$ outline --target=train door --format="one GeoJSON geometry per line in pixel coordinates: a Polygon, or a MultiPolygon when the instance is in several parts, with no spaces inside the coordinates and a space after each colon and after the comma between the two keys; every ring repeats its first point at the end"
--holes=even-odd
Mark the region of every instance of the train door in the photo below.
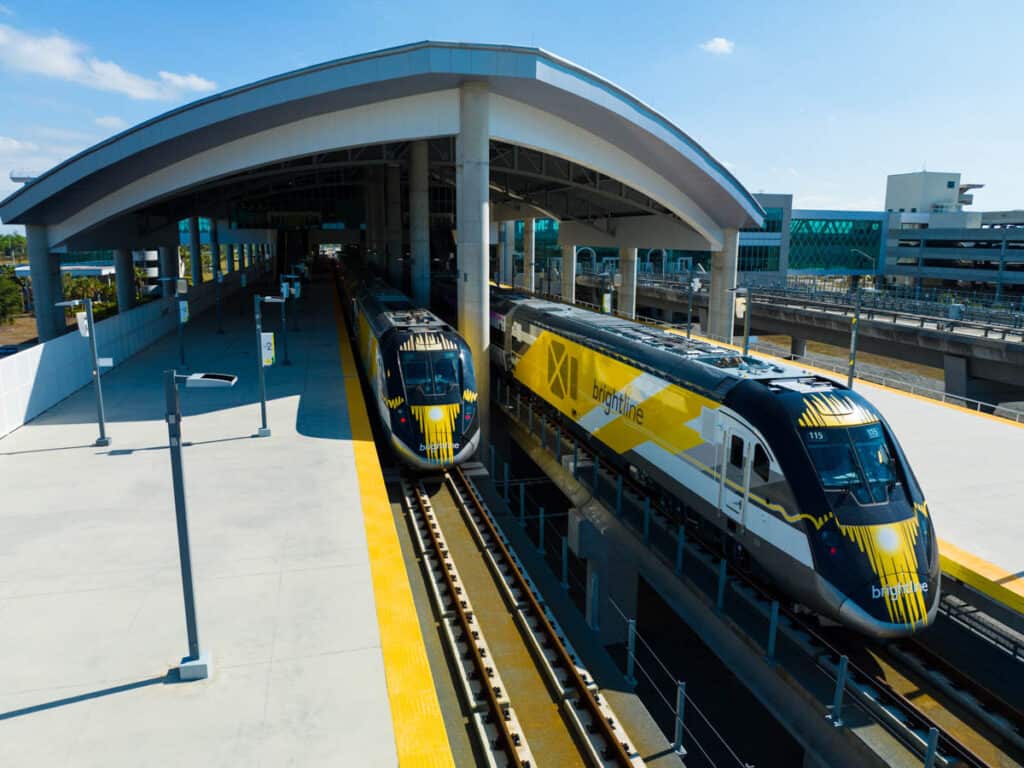
{"type": "Polygon", "coordinates": [[[728,422],[724,431],[719,466],[719,510],[740,527],[745,529],[751,482],[752,467],[758,443],[749,432],[738,424],[728,422]]]}

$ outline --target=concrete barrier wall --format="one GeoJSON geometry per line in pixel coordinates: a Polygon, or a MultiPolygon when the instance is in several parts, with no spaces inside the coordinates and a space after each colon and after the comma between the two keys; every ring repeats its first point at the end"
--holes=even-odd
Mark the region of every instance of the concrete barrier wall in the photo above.
{"type": "MultiPolygon", "coordinates": [[[[91,357],[88,345],[78,332],[71,332],[52,340],[26,349],[12,356],[0,358],[0,438],[18,428],[91,382],[91,357]]],[[[99,357],[112,357],[115,367],[176,329],[177,319],[176,299],[162,298],[98,322],[96,327],[99,357]]],[[[189,294],[190,315],[197,316],[215,305],[215,285],[209,282],[192,288],[189,294]]],[[[240,287],[240,272],[224,275],[222,299],[234,294],[240,287]]],[[[257,272],[254,266],[246,270],[250,286],[257,272]]]]}

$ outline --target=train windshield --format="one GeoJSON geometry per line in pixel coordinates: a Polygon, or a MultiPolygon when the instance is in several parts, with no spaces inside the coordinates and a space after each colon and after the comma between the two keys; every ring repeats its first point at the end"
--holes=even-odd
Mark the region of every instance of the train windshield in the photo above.
{"type": "Polygon", "coordinates": [[[453,399],[461,394],[461,363],[458,350],[439,350],[437,351],[403,351],[399,353],[401,368],[405,382],[407,397],[411,404],[421,404],[427,402],[435,402],[441,398],[453,399]]]}
{"type": "Polygon", "coordinates": [[[801,430],[805,445],[826,491],[849,493],[861,504],[886,502],[898,480],[896,464],[880,423],[850,427],[833,427],[801,430]]]}

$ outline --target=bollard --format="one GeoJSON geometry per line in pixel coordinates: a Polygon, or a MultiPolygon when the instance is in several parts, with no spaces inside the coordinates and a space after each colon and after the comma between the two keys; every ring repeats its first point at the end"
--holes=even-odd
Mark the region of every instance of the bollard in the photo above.
{"type": "Polygon", "coordinates": [[[545,552],[544,545],[545,510],[543,506],[539,508],[539,525],[538,544],[537,553],[543,556],[545,552]]]}
{"type": "Polygon", "coordinates": [[[525,528],[526,521],[525,518],[525,485],[520,484],[520,496],[519,494],[520,507],[519,522],[520,526],[525,528]]]}
{"type": "Polygon", "coordinates": [[[685,755],[686,753],[683,747],[683,725],[685,709],[685,683],[682,681],[678,681],[677,686],[676,714],[675,723],[675,737],[673,747],[676,754],[685,755]]]}
{"type": "Polygon", "coordinates": [[[831,714],[829,716],[834,727],[840,727],[843,725],[842,716],[842,708],[847,676],[848,662],[848,656],[842,655],[840,661],[838,670],[831,714]]]}
{"type": "Polygon", "coordinates": [[[937,728],[933,726],[929,730],[927,742],[927,748],[924,765],[924,768],[934,768],[937,753],[938,739],[939,733],[937,728]]]}
{"type": "Polygon", "coordinates": [[[561,586],[563,590],[569,590],[568,575],[568,540],[566,536],[561,536],[561,553],[562,557],[561,566],[561,586]]]}
{"type": "Polygon", "coordinates": [[[621,475],[617,475],[616,503],[615,512],[617,518],[622,516],[622,505],[623,483],[623,479],[621,475]]]}
{"type": "Polygon", "coordinates": [[[675,564],[675,571],[677,575],[683,575],[683,564],[686,539],[685,524],[680,524],[678,528],[675,564]]]}
{"type": "Polygon", "coordinates": [[[496,477],[496,456],[495,447],[492,443],[490,446],[490,475],[492,479],[496,477]]]}
{"type": "Polygon", "coordinates": [[[719,562],[718,587],[717,593],[716,608],[717,612],[722,613],[724,606],[725,591],[727,580],[727,563],[723,557],[719,562]]]}
{"type": "Polygon", "coordinates": [[[779,612],[779,605],[778,601],[772,600],[771,607],[769,633],[767,649],[767,660],[774,663],[779,612]]]}
{"type": "Polygon", "coordinates": [[[626,682],[631,686],[635,686],[637,683],[635,676],[635,656],[636,634],[636,619],[628,619],[627,656],[626,682]]]}
{"type": "Polygon", "coordinates": [[[503,499],[507,507],[509,501],[509,487],[510,483],[509,474],[509,465],[507,461],[503,461],[503,499]]]}
{"type": "Polygon", "coordinates": [[[650,527],[651,509],[650,498],[646,497],[644,501],[643,526],[643,541],[646,546],[650,543],[650,527]]]}

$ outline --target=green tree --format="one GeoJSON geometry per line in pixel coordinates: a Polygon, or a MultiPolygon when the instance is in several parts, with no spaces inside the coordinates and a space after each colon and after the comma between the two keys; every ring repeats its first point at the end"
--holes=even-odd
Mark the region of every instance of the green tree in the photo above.
{"type": "Polygon", "coordinates": [[[22,299],[21,288],[14,280],[7,276],[0,274],[0,323],[12,323],[16,315],[22,311],[22,299]]]}

